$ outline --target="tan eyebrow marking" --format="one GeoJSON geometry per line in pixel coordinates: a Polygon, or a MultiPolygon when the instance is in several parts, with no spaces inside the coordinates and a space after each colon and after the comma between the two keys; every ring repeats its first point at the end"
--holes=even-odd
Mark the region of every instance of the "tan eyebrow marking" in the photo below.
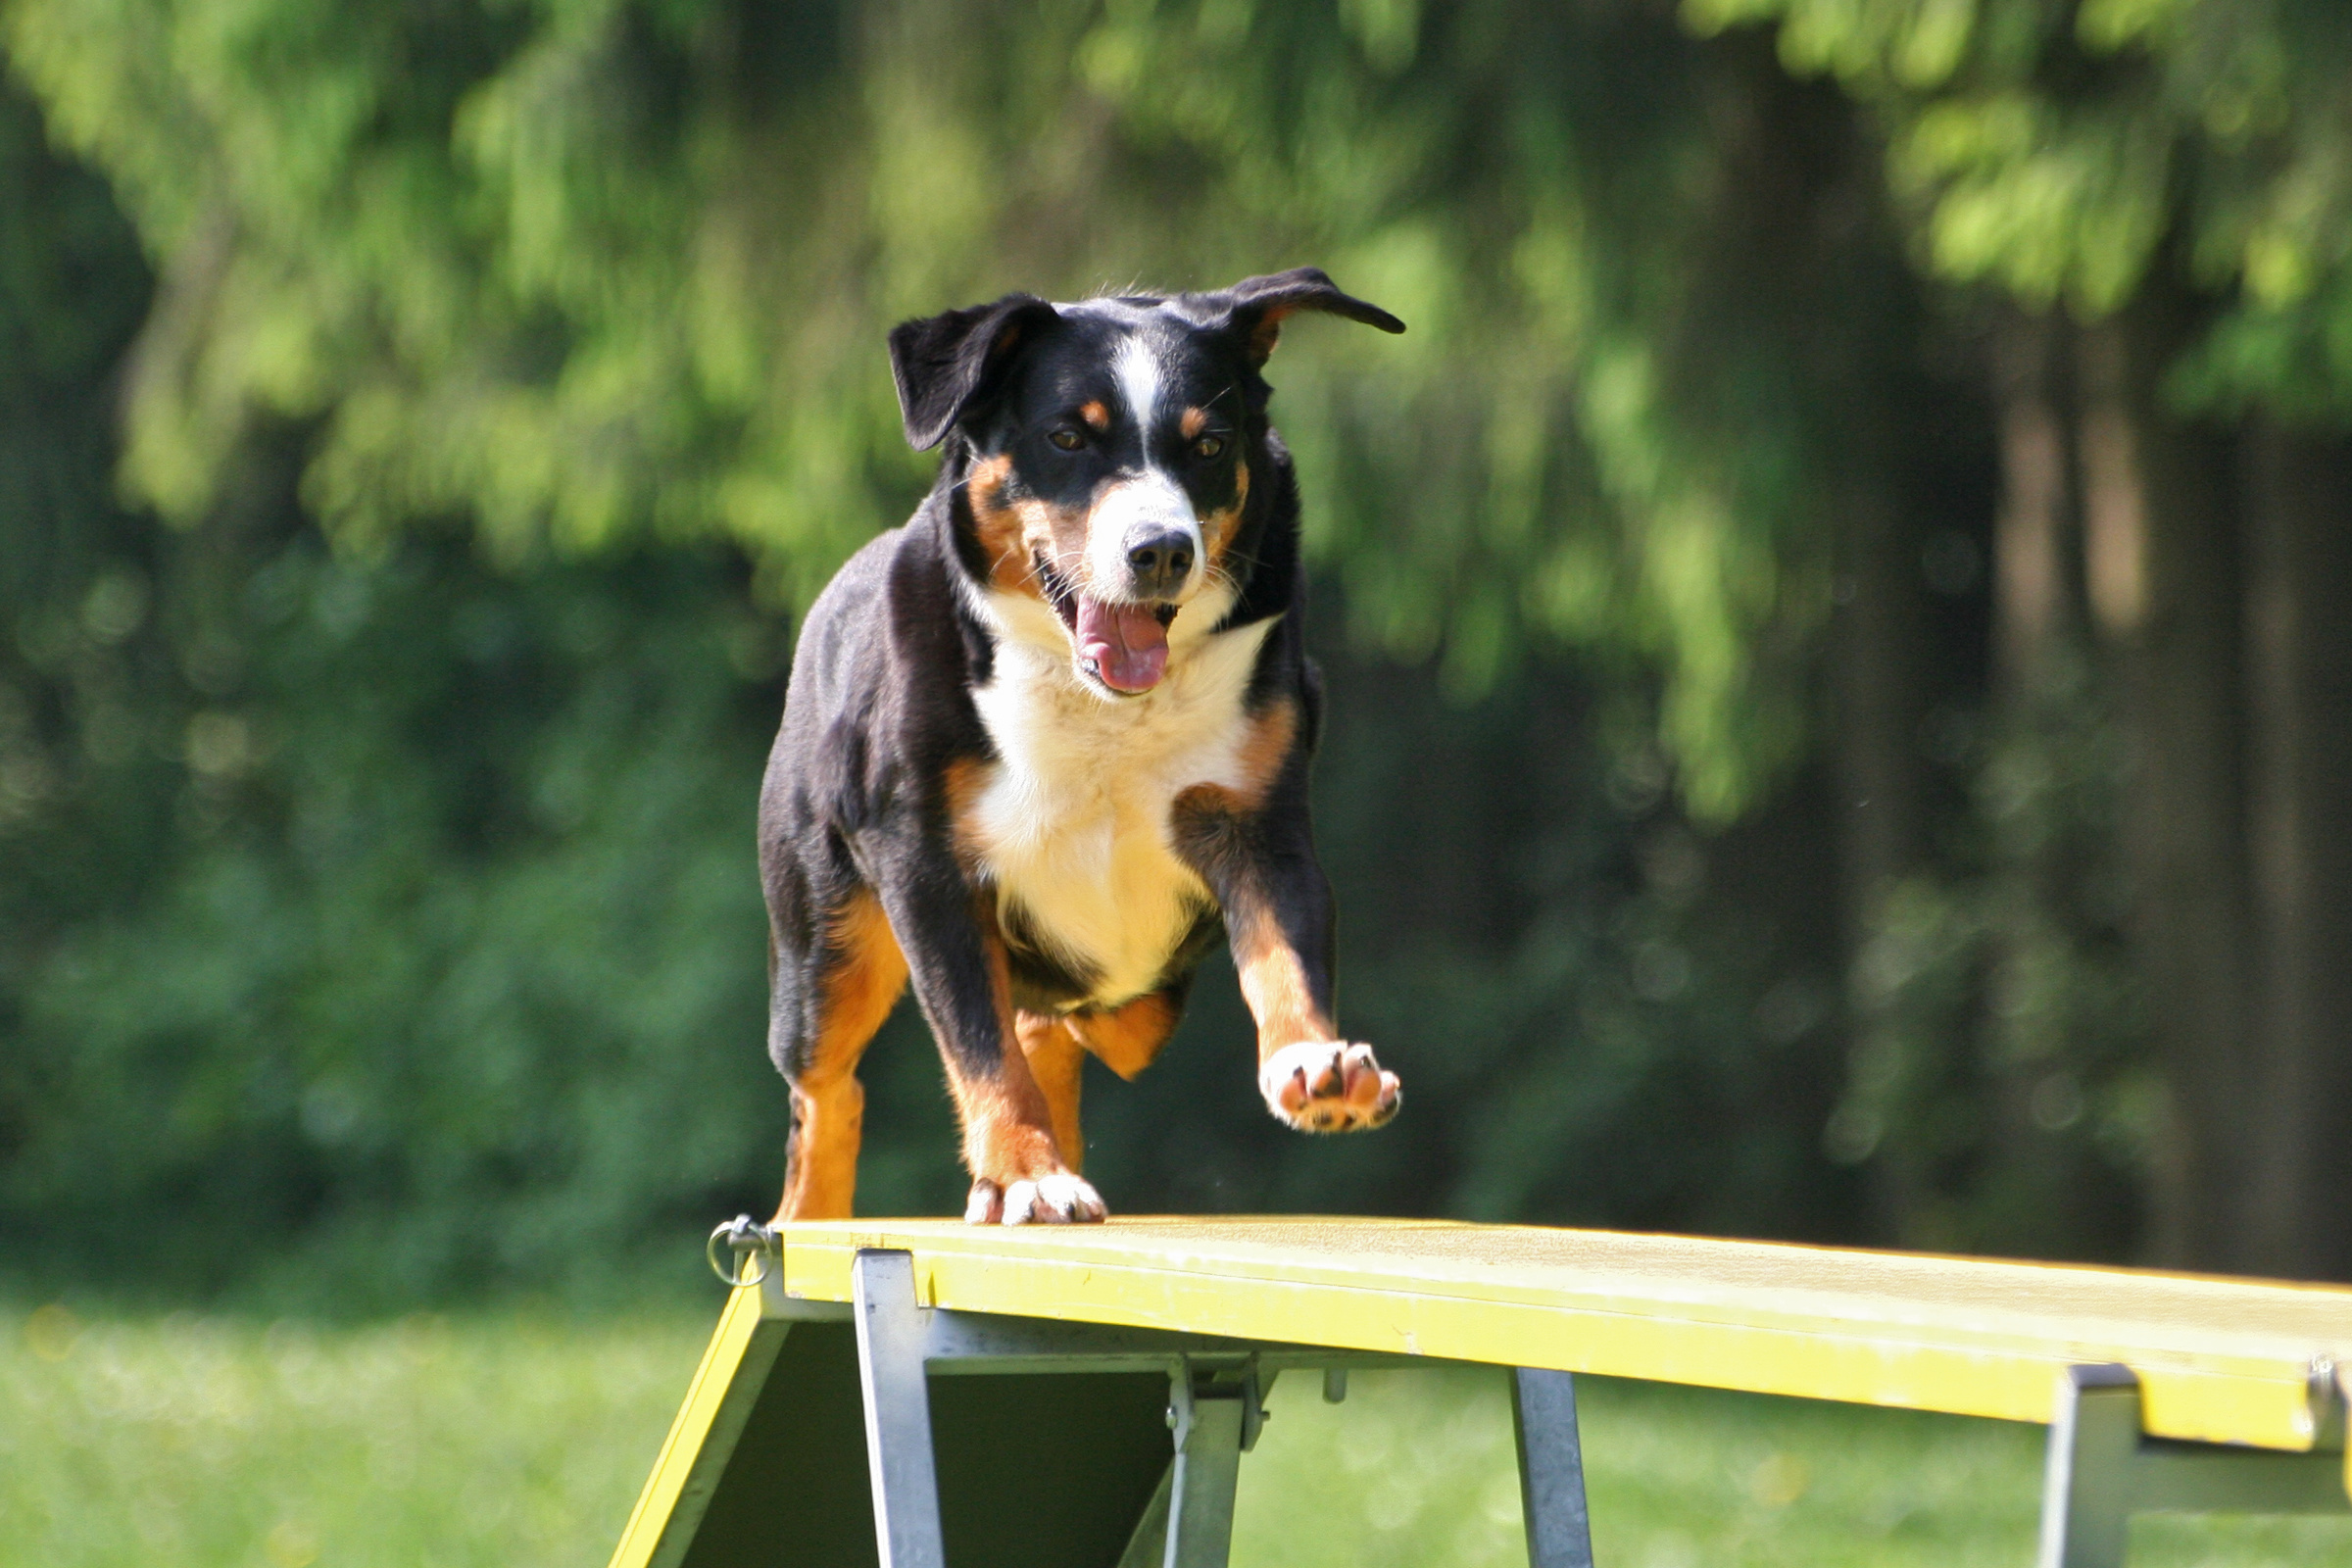
{"type": "Polygon", "coordinates": [[[1096,400],[1083,404],[1078,411],[1082,419],[1090,426],[1098,431],[1106,430],[1110,421],[1109,411],[1103,402],[1096,400]]]}
{"type": "Polygon", "coordinates": [[[1206,424],[1208,417],[1207,410],[1197,407],[1188,407],[1181,417],[1180,428],[1182,435],[1189,440],[1200,435],[1206,424]]]}

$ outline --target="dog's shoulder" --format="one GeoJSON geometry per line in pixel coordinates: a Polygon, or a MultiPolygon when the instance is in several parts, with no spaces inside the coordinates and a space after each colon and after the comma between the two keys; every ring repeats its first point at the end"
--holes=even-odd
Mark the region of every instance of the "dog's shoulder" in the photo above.
{"type": "Polygon", "coordinates": [[[767,769],[765,816],[819,817],[851,831],[874,824],[888,802],[910,800],[948,759],[987,747],[987,737],[971,699],[974,665],[989,661],[986,635],[960,603],[934,495],[907,523],[872,538],[836,572],[803,618],[788,684],[783,719],[767,769]]]}

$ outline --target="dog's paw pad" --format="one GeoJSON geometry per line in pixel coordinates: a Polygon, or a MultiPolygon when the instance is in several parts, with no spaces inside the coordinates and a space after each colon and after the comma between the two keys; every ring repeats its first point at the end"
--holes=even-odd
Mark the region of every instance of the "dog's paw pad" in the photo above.
{"type": "Polygon", "coordinates": [[[1277,1119],[1302,1131],[1331,1132],[1365,1130],[1382,1126],[1396,1115],[1402,1102],[1398,1077],[1381,1068],[1369,1045],[1311,1041],[1284,1047],[1268,1057],[1260,1068],[1259,1086],[1267,1106],[1277,1119]]]}
{"type": "Polygon", "coordinates": [[[1004,1210],[1004,1191],[997,1183],[986,1178],[979,1178],[974,1181],[969,1193],[964,1218],[965,1223],[975,1225],[995,1224],[999,1222],[1004,1210]]]}
{"type": "Polygon", "coordinates": [[[1038,1178],[1015,1181],[1003,1191],[1001,1222],[1007,1226],[1034,1223],[1091,1223],[1104,1220],[1107,1208],[1098,1193],[1084,1179],[1070,1173],[1056,1173],[1038,1178]]]}

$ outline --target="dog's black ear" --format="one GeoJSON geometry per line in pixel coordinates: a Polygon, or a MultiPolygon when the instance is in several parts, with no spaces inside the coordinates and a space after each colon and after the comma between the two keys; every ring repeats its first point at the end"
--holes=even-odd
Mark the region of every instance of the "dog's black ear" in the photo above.
{"type": "Polygon", "coordinates": [[[957,419],[994,386],[1022,341],[1057,318],[1051,303],[1030,294],[1013,292],[991,304],[903,322],[888,334],[892,365],[907,441],[917,450],[927,450],[942,441],[957,419]]]}
{"type": "Polygon", "coordinates": [[[1406,330],[1404,322],[1379,307],[1342,292],[1320,269],[1300,268],[1283,272],[1245,279],[1222,292],[1231,302],[1231,319],[1253,365],[1263,367],[1276,345],[1282,320],[1298,311],[1317,311],[1340,316],[1396,334],[1406,330]]]}

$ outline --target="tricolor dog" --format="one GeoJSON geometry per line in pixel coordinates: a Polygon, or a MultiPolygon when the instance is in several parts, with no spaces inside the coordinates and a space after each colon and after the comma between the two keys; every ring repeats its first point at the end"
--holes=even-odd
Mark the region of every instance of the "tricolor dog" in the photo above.
{"type": "Polygon", "coordinates": [[[840,570],[807,614],[760,803],[760,853],[771,932],[770,1054],[791,1085],[793,1134],[780,1220],[850,1217],[862,1120],[858,1058],[909,979],[944,1056],[973,1181],[964,1218],[975,1223],[1101,1220],[1105,1205],[1081,1175],[1080,1068],[1088,1052],[1125,1078],[1148,1066],[1176,1026],[1196,964],[1223,928],[1258,1033],[1258,1088],[1277,1119],[1313,1133],[1379,1127],[1399,1108],[1398,1079],[1334,1027],[1332,901],[1311,841],[1305,777],[1319,723],[1319,677],[1302,650],[1298,496],[1291,458],[1269,423],[1263,368],[1286,317],[1314,310],[1400,333],[1403,323],[1307,268],[1206,293],[1052,303],[1024,294],[899,325],[889,342],[906,437],[918,451],[945,444],[937,482],[907,523],[871,541],[840,570]]]}

